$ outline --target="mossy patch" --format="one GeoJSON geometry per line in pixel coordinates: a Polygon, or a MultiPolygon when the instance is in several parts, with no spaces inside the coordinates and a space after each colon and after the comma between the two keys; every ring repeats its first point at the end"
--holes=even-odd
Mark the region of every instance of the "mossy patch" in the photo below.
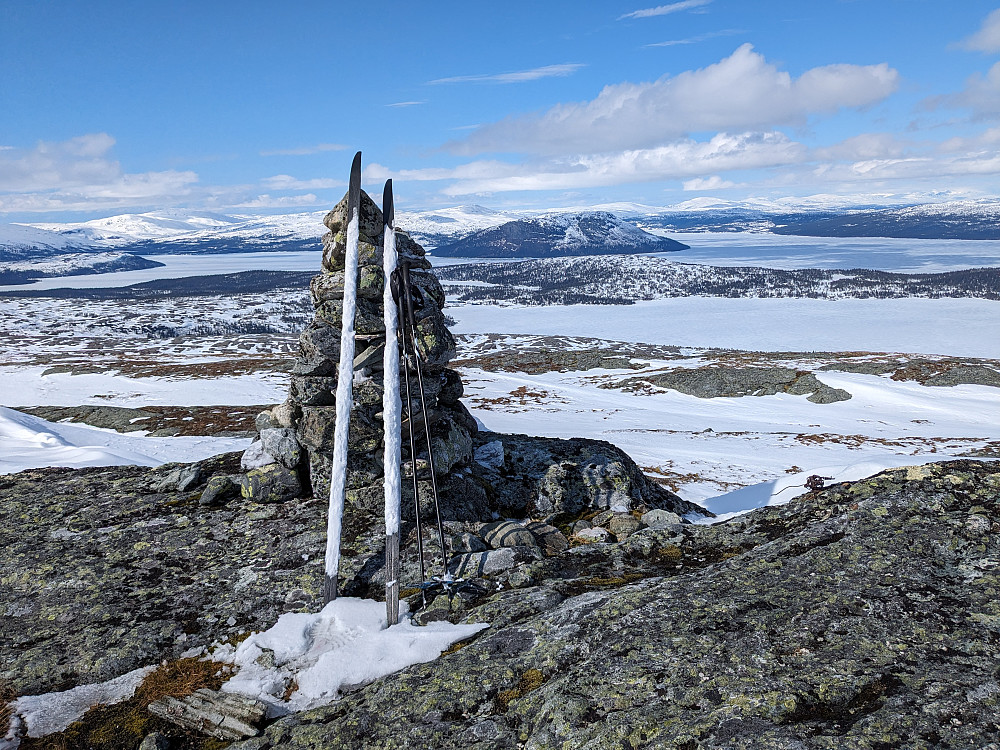
{"type": "Polygon", "coordinates": [[[224,741],[187,732],[152,715],[147,708],[150,703],[165,696],[183,697],[200,688],[218,689],[225,678],[220,672],[221,664],[194,658],[184,658],[167,663],[147,676],[132,698],[110,706],[95,706],[63,732],[51,734],[41,738],[22,740],[21,747],[25,750],[124,750],[137,747],[148,733],[156,731],[170,738],[172,750],[220,750],[230,744],[224,741]]]}

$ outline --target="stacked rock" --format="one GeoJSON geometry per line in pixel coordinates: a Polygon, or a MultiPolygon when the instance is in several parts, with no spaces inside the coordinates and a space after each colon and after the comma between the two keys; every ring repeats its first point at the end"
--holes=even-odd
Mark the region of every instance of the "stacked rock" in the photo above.
{"type": "MultiPolygon", "coordinates": [[[[322,272],[311,280],[310,291],[316,316],[299,337],[299,353],[292,370],[289,396],[285,402],[259,415],[256,423],[261,436],[243,455],[243,495],[259,502],[278,502],[297,496],[328,496],[336,412],[335,401],[342,321],[347,214],[347,196],[323,219],[329,231],[323,238],[322,272]]],[[[362,190],[359,214],[359,255],[353,395],[348,445],[347,504],[373,509],[382,504],[383,444],[382,405],[384,347],[398,342],[386,342],[382,304],[385,277],[382,270],[383,214],[362,190]]],[[[462,473],[471,464],[476,422],[460,402],[464,390],[458,373],[445,367],[455,354],[455,344],[443,318],[444,292],[421,248],[406,232],[396,230],[396,246],[400,262],[409,263],[416,326],[414,336],[418,351],[436,475],[462,473]]],[[[410,372],[410,394],[414,404],[414,433],[419,436],[416,458],[408,454],[408,423],[403,424],[404,472],[426,473],[427,455],[415,372],[410,372]]],[[[406,404],[405,382],[401,373],[401,393],[406,404]]]]}

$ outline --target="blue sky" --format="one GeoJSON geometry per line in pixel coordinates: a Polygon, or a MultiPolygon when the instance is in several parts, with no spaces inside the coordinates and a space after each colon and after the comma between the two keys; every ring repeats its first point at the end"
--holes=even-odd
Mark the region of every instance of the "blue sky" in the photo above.
{"type": "Polygon", "coordinates": [[[400,208],[412,210],[472,202],[494,207],[548,207],[631,201],[663,206],[705,196],[736,200],[832,195],[847,203],[894,203],[996,195],[1000,161],[1000,2],[919,0],[683,0],[672,2],[376,2],[160,2],[0,0],[0,221],[48,221],[171,207],[252,212],[290,212],[331,206],[344,192],[352,153],[364,150],[365,187],[376,193],[391,175],[400,208]]]}

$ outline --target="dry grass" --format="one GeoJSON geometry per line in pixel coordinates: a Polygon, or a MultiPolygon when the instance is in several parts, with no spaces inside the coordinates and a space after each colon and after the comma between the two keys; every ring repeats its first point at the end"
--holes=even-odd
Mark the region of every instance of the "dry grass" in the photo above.
{"type": "Polygon", "coordinates": [[[168,662],[147,676],[132,698],[110,706],[95,706],[63,732],[36,739],[22,740],[21,750],[124,750],[137,747],[149,732],[158,731],[171,737],[171,748],[178,750],[217,750],[229,744],[215,739],[187,733],[175,726],[164,722],[148,712],[147,705],[165,696],[183,697],[200,688],[218,689],[226,677],[220,674],[220,664],[195,658],[186,658],[168,662]]]}
{"type": "Polygon", "coordinates": [[[6,681],[0,680],[0,729],[5,729],[9,724],[13,711],[10,704],[18,696],[12,686],[6,681]]]}

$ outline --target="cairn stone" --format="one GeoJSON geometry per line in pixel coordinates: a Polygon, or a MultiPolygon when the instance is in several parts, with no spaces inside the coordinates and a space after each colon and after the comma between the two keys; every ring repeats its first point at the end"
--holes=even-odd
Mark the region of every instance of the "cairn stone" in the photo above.
{"type": "MultiPolygon", "coordinates": [[[[299,336],[299,352],[292,369],[288,401],[262,414],[257,423],[262,438],[251,446],[243,465],[251,473],[244,482],[244,493],[262,502],[277,502],[293,493],[327,497],[336,418],[335,397],[338,376],[345,276],[347,196],[323,218],[329,232],[323,236],[322,271],[309,283],[315,317],[299,336]]],[[[382,496],[382,364],[386,343],[382,302],[385,279],[382,267],[383,215],[369,196],[362,191],[359,212],[359,259],[355,324],[356,349],[351,420],[348,443],[348,501],[366,507],[370,498],[382,496]]],[[[455,342],[444,320],[444,290],[424,256],[424,249],[404,232],[396,231],[396,246],[401,260],[410,263],[415,325],[413,331],[418,349],[436,474],[442,477],[460,473],[472,463],[476,423],[460,401],[463,390],[460,376],[446,366],[455,354],[455,342]]],[[[414,433],[419,436],[416,456],[409,455],[408,440],[404,439],[403,463],[418,468],[429,466],[417,380],[411,370],[409,392],[414,401],[414,433]]],[[[401,376],[401,392],[406,396],[405,381],[401,376]]],[[[403,423],[403,436],[408,436],[408,425],[403,423]]]]}

